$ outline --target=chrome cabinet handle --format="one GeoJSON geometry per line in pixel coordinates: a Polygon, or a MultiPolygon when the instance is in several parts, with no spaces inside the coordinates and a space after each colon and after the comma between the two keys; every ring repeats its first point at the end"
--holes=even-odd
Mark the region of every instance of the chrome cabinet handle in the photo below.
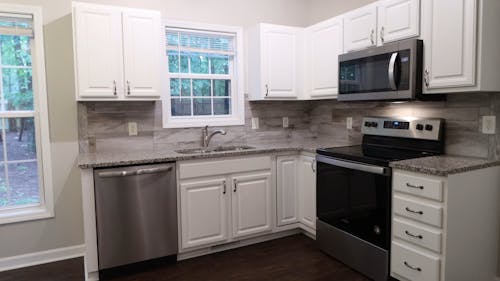
{"type": "Polygon", "coordinates": [[[113,80],[113,93],[115,97],[117,94],[117,89],[116,80],[113,80]]]}
{"type": "Polygon", "coordinates": [[[126,83],[127,83],[127,95],[130,95],[131,93],[130,81],[128,79],[126,83]]]}
{"type": "Polygon", "coordinates": [[[269,94],[269,88],[268,84],[265,85],[266,91],[265,97],[266,95],[266,98],[269,94]]]}
{"type": "Polygon", "coordinates": [[[233,191],[234,192],[238,191],[237,190],[237,179],[233,179],[234,188],[233,191]]]}
{"type": "Polygon", "coordinates": [[[384,26],[382,26],[380,32],[380,34],[381,42],[384,43],[384,26]]]}
{"type": "Polygon", "coordinates": [[[317,172],[316,171],[315,166],[316,162],[315,158],[312,162],[311,167],[313,173],[317,172]]]}
{"type": "Polygon", "coordinates": [[[429,72],[426,68],[424,71],[424,81],[426,88],[429,88],[429,72]]]}
{"type": "Polygon", "coordinates": [[[371,31],[370,38],[371,44],[374,45],[375,43],[374,38],[374,34],[375,32],[373,28],[371,31]]]}
{"type": "Polygon", "coordinates": [[[409,268],[413,270],[421,272],[423,270],[419,267],[416,267],[411,265],[406,261],[404,261],[404,265],[409,268]]]}
{"type": "Polygon", "coordinates": [[[423,239],[423,236],[421,235],[417,235],[413,234],[406,230],[405,229],[405,234],[409,236],[414,238],[423,239]]]}
{"type": "Polygon", "coordinates": [[[223,194],[226,194],[227,187],[226,180],[224,180],[223,183],[223,194]]]}
{"type": "Polygon", "coordinates": [[[417,214],[422,215],[423,215],[423,211],[416,211],[411,209],[407,207],[404,209],[408,212],[417,214]]]}
{"type": "Polygon", "coordinates": [[[410,188],[419,189],[423,190],[424,188],[424,186],[419,186],[408,183],[406,183],[406,186],[410,188]]]}

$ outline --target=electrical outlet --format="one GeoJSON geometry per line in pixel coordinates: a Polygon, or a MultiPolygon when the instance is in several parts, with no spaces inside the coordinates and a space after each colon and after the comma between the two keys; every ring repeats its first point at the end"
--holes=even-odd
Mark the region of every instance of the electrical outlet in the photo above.
{"type": "Polygon", "coordinates": [[[128,125],[128,132],[129,136],[137,136],[138,134],[138,129],[137,122],[129,122],[128,125]]]}
{"type": "Polygon", "coordinates": [[[495,134],[496,132],[496,116],[482,116],[482,133],[485,134],[495,134]]]}
{"type": "Polygon", "coordinates": [[[257,117],[252,117],[251,119],[252,125],[252,129],[257,130],[255,129],[259,129],[259,118],[257,117]]]}
{"type": "Polygon", "coordinates": [[[288,128],[289,126],[289,119],[288,117],[284,117],[282,118],[283,128],[288,128]]]}
{"type": "Polygon", "coordinates": [[[353,118],[351,117],[347,117],[346,120],[346,127],[349,131],[350,130],[353,128],[353,118]]]}

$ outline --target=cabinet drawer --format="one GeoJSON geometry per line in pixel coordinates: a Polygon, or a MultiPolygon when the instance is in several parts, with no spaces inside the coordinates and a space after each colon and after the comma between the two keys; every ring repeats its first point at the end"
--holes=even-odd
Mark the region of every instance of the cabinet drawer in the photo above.
{"type": "Polygon", "coordinates": [[[393,199],[393,212],[398,215],[409,218],[435,226],[440,227],[442,226],[442,207],[421,202],[419,202],[400,197],[395,195],[393,199]]]}
{"type": "Polygon", "coordinates": [[[221,158],[214,160],[191,161],[187,162],[181,162],[179,165],[179,178],[183,179],[218,175],[263,170],[267,170],[271,169],[271,156],[254,156],[256,157],[234,158],[221,158]]]}
{"type": "Polygon", "coordinates": [[[443,182],[440,180],[402,174],[396,172],[394,175],[393,188],[394,190],[422,197],[431,199],[436,200],[441,202],[443,199],[443,182]]]}
{"type": "Polygon", "coordinates": [[[419,251],[396,242],[392,242],[391,253],[391,272],[408,279],[412,281],[439,281],[440,271],[440,259],[437,257],[425,254],[419,251]]]}
{"type": "Polygon", "coordinates": [[[439,253],[441,252],[441,243],[442,235],[441,231],[434,231],[429,229],[425,229],[416,225],[405,222],[402,220],[394,217],[393,222],[393,227],[392,231],[394,236],[407,241],[426,248],[435,251],[439,253]]]}

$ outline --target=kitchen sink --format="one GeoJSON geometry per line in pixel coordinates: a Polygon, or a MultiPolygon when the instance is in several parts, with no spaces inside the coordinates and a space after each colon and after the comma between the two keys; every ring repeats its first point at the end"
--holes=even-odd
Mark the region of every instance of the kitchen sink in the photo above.
{"type": "Polygon", "coordinates": [[[202,148],[198,148],[186,149],[176,150],[177,153],[184,154],[201,154],[206,153],[223,152],[240,151],[244,150],[255,149],[255,147],[243,145],[239,145],[237,146],[222,146],[214,147],[202,148]]]}

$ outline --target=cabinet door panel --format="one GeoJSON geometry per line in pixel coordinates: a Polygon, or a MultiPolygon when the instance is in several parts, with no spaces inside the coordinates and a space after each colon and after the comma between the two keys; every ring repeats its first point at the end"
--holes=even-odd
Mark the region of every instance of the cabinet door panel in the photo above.
{"type": "Polygon", "coordinates": [[[75,40],[75,66],[77,78],[77,92],[78,97],[112,98],[117,96],[123,92],[123,62],[121,28],[121,12],[117,9],[101,7],[97,8],[80,6],[82,7],[75,7],[74,20],[75,40]]]}
{"type": "Polygon", "coordinates": [[[378,12],[379,44],[405,39],[407,38],[419,36],[420,30],[420,0],[386,0],[381,2],[378,7],[378,12]]]}
{"type": "Polygon", "coordinates": [[[191,247],[206,245],[224,241],[228,239],[227,221],[229,193],[225,178],[219,178],[215,179],[201,180],[194,182],[180,183],[181,215],[181,245],[183,249],[191,247]]]}
{"type": "Polygon", "coordinates": [[[127,11],[123,13],[123,26],[124,48],[126,95],[128,97],[145,97],[160,96],[160,82],[161,40],[161,26],[159,13],[136,11],[127,11]]]}
{"type": "Polygon", "coordinates": [[[297,156],[285,156],[283,157],[278,157],[277,162],[277,205],[278,225],[280,226],[298,222],[298,192],[297,187],[298,183],[297,174],[297,156]]]}
{"type": "Polygon", "coordinates": [[[346,51],[350,51],[357,50],[376,45],[377,43],[377,10],[376,6],[372,4],[347,13],[344,16],[344,44],[346,51]]]}
{"type": "Polygon", "coordinates": [[[316,223],[316,172],[315,161],[313,157],[302,156],[301,159],[299,169],[299,216],[300,222],[310,228],[315,229],[316,223]]]}
{"type": "Polygon", "coordinates": [[[232,195],[233,237],[239,237],[269,231],[272,229],[272,213],[271,192],[271,172],[259,172],[250,174],[238,176],[233,176],[232,181],[233,185],[232,190],[232,195]]]}
{"type": "Polygon", "coordinates": [[[476,30],[476,1],[472,0],[422,0],[423,9],[423,26],[425,70],[424,89],[428,90],[440,88],[467,86],[475,86],[476,30]]]}

